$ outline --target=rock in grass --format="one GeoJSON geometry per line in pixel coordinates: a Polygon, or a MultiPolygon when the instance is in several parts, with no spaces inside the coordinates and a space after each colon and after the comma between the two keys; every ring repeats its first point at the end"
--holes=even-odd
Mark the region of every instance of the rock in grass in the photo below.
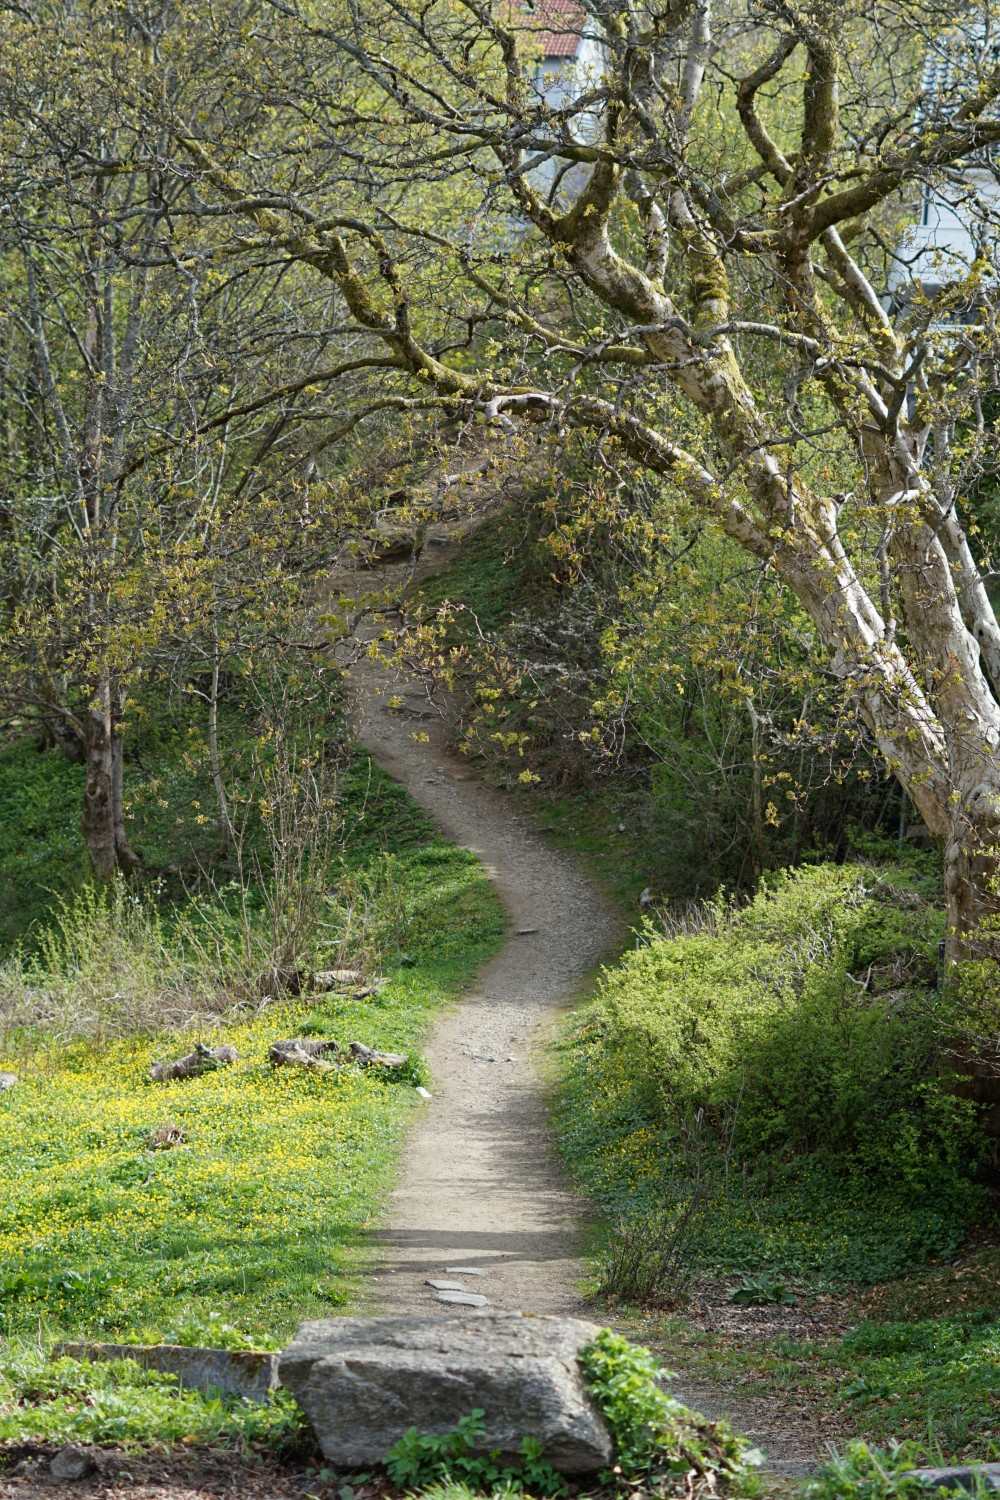
{"type": "Polygon", "coordinates": [[[353,1059],[360,1062],[365,1066],[370,1066],[394,1069],[404,1066],[408,1060],[407,1055],[378,1051],[371,1049],[359,1042],[352,1042],[349,1049],[353,1059]]]}
{"type": "Polygon", "coordinates": [[[278,1382],[278,1356],[270,1352],[250,1350],[229,1350],[171,1345],[130,1345],[103,1343],[62,1343],[55,1346],[53,1357],[95,1362],[130,1360],[146,1368],[175,1376],[182,1387],[200,1389],[216,1389],[259,1403],[267,1403],[278,1382]]]}
{"type": "Polygon", "coordinates": [[[54,1455],[49,1466],[52,1478],[64,1482],[80,1481],[96,1472],[97,1465],[93,1454],[86,1449],[70,1444],[54,1455]]]}
{"type": "Polygon", "coordinates": [[[477,1407],[487,1413],[481,1451],[499,1450],[506,1462],[516,1461],[524,1436],[536,1437],[551,1464],[565,1473],[594,1473],[610,1463],[613,1443],[603,1418],[590,1400],[577,1361],[577,1352],[597,1335],[596,1326],[582,1320],[494,1312],[429,1318],[341,1318],[302,1324],[280,1361],[280,1378],[305,1410],[327,1459],[338,1469],[365,1468],[382,1461],[388,1451],[412,1426],[423,1434],[445,1434],[477,1407]]]}
{"type": "Polygon", "coordinates": [[[0,1071],[0,1092],[12,1090],[18,1082],[18,1077],[13,1073],[6,1071],[0,1071]]]}
{"type": "Polygon", "coordinates": [[[339,1049],[335,1039],[297,1038],[277,1041],[269,1048],[269,1058],[273,1066],[294,1065],[309,1067],[315,1066],[325,1058],[328,1053],[336,1053],[339,1049]]]}
{"type": "Polygon", "coordinates": [[[930,1491],[947,1491],[964,1490],[972,1492],[990,1492],[1000,1490],[1000,1463],[944,1467],[927,1467],[906,1471],[901,1478],[917,1480],[930,1491]]]}

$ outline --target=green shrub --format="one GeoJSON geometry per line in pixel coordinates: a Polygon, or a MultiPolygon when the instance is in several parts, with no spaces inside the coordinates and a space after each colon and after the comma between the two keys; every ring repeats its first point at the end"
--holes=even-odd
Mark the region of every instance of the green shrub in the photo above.
{"type": "MultiPolygon", "coordinates": [[[[653,938],[607,977],[603,994],[615,1044],[627,1055],[630,1069],[646,1080],[664,1124],[678,1131],[701,1111],[706,1127],[743,1157],[778,1151],[868,1152],[898,1138],[901,1116],[924,1115],[916,1090],[929,1077],[937,1025],[925,991],[904,978],[933,976],[938,928],[932,912],[907,912],[915,930],[906,936],[892,892],[872,872],[856,866],[816,866],[781,874],[742,911],[715,905],[709,930],[670,938],[653,938]],[[901,985],[895,976],[909,965],[901,985]]],[[[954,1121],[942,1121],[948,1137],[954,1121]]]]}
{"type": "Polygon", "coordinates": [[[941,915],[894,870],[851,865],[805,867],[773,877],[742,910],[720,899],[696,913],[671,937],[647,929],[646,942],[605,975],[598,997],[571,1040],[559,1111],[567,1156],[604,1211],[617,1220],[663,1215],[690,1199],[692,1179],[713,1182],[693,1251],[699,1264],[867,1282],[955,1252],[984,1196],[976,1180],[983,1143],[977,1106],[955,1097],[937,1062],[941,1039],[955,1025],[952,998],[936,988],[941,915]]]}
{"type": "Polygon", "coordinates": [[[542,1448],[537,1439],[525,1436],[520,1446],[521,1458],[514,1464],[500,1464],[500,1450],[476,1451],[485,1435],[484,1410],[479,1407],[459,1421],[455,1429],[444,1434],[423,1434],[413,1427],[386,1454],[385,1468],[394,1483],[411,1491],[442,1483],[464,1485],[481,1492],[529,1489],[534,1494],[549,1497],[560,1496],[566,1492],[567,1482],[542,1455],[542,1448]]]}
{"type": "Polygon", "coordinates": [[[662,1482],[674,1476],[689,1494],[691,1475],[706,1482],[710,1492],[742,1472],[746,1461],[744,1444],[722,1423],[708,1422],[665,1393],[659,1382],[666,1376],[647,1349],[630,1344],[626,1339],[604,1328],[579,1356],[592,1398],[607,1421],[614,1442],[616,1464],[624,1480],[662,1482]]]}

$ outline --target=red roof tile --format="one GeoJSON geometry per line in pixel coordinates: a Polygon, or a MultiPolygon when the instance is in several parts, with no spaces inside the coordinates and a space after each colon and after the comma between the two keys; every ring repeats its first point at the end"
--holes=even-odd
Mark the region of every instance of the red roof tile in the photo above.
{"type": "Polygon", "coordinates": [[[577,0],[532,0],[524,0],[519,7],[518,24],[531,33],[533,42],[537,42],[538,53],[545,58],[575,58],[581,42],[587,14],[577,0]]]}

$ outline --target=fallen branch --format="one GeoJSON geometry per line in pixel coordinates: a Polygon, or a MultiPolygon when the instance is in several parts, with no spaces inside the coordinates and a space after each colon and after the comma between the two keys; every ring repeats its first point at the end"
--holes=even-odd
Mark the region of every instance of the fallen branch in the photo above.
{"type": "Polygon", "coordinates": [[[319,991],[329,991],[341,986],[353,986],[363,983],[364,977],[361,971],[355,970],[340,969],[328,971],[320,971],[312,974],[312,989],[319,991]]]}
{"type": "Polygon", "coordinates": [[[269,1058],[273,1066],[292,1065],[313,1068],[324,1072],[333,1070],[334,1064],[322,1061],[326,1053],[339,1050],[337,1042],[332,1039],[293,1039],[274,1042],[269,1050],[269,1058]]]}
{"type": "Polygon", "coordinates": [[[407,1055],[375,1051],[358,1042],[351,1042],[349,1050],[354,1059],[360,1062],[365,1066],[380,1066],[393,1069],[401,1067],[408,1061],[407,1055]]]}
{"type": "Polygon", "coordinates": [[[194,1053],[170,1062],[155,1062],[151,1065],[150,1074],[153,1081],[166,1081],[184,1079],[236,1062],[239,1054],[234,1047],[226,1043],[215,1048],[209,1048],[197,1042],[194,1053]]]}

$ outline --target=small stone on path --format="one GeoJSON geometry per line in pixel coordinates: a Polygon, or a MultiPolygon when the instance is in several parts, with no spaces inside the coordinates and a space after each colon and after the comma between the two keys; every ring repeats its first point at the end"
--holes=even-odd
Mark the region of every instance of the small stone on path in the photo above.
{"type": "Polygon", "coordinates": [[[452,1266],[445,1268],[449,1275],[478,1276],[484,1276],[489,1274],[488,1270],[480,1268],[476,1268],[463,1266],[459,1267],[452,1266]]]}
{"type": "Polygon", "coordinates": [[[524,927],[516,929],[516,935],[519,936],[535,935],[539,931],[538,927],[524,927]]]}
{"type": "Polygon", "coordinates": [[[445,1280],[431,1279],[427,1279],[426,1284],[434,1289],[442,1291],[463,1291],[464,1289],[460,1283],[445,1280]]]}
{"type": "Polygon", "coordinates": [[[462,1306],[478,1307],[489,1306],[489,1299],[483,1295],[462,1291],[445,1290],[436,1292],[437,1301],[462,1306]]]}

